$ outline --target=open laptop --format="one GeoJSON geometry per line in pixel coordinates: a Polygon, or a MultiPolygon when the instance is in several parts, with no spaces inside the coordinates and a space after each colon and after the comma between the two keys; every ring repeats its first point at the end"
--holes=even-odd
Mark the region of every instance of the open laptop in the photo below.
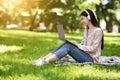
{"type": "Polygon", "coordinates": [[[77,47],[78,46],[72,43],[68,40],[65,38],[63,25],[57,25],[57,28],[59,39],[63,41],[64,42],[68,42],[73,45],[77,47]]]}

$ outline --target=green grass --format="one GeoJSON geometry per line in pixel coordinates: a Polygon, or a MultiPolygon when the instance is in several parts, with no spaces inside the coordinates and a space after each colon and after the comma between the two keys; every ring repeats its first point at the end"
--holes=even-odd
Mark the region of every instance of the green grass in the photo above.
{"type": "MultiPolygon", "coordinates": [[[[0,29],[0,80],[120,80],[120,65],[107,66],[99,65],[86,65],[82,66],[74,64],[68,65],[60,65],[58,66],[52,63],[47,65],[41,66],[40,67],[32,65],[29,63],[30,61],[38,58],[43,55],[45,55],[50,51],[54,49],[60,45],[62,43],[58,38],[57,34],[54,32],[55,33],[49,32],[34,32],[19,30],[8,30],[0,29]]],[[[102,52],[102,55],[107,56],[120,56],[120,34],[114,34],[108,33],[106,34],[105,35],[105,48],[102,52]]],[[[67,38],[72,39],[74,39],[80,42],[82,38],[82,34],[80,33],[75,33],[73,34],[66,34],[67,38]]]]}

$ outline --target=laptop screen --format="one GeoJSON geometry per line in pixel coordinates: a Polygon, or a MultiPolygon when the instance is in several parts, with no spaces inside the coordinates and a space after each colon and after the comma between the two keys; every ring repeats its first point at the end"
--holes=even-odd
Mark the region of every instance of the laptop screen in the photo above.
{"type": "Polygon", "coordinates": [[[64,31],[63,26],[64,25],[57,25],[57,28],[59,39],[65,41],[64,31]]]}

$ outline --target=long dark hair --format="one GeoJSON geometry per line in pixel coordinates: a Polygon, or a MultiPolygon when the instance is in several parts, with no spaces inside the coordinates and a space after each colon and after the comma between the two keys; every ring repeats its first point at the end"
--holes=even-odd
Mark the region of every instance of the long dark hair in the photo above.
{"type": "MultiPolygon", "coordinates": [[[[89,19],[94,26],[96,27],[99,27],[100,28],[99,24],[98,24],[98,22],[92,10],[89,9],[86,9],[81,12],[80,16],[84,16],[88,18],[88,15],[90,18],[89,19]]],[[[102,32],[103,35],[102,35],[102,43],[101,43],[101,49],[104,49],[104,34],[103,34],[103,31],[102,32]]],[[[102,30],[102,29],[101,30],[102,30]]]]}

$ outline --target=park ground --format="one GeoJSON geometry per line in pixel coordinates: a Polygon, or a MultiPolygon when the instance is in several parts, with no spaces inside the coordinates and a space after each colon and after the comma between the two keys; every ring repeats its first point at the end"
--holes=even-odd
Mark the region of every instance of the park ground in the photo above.
{"type": "MultiPolygon", "coordinates": [[[[39,32],[23,30],[16,30],[4,29],[0,29],[0,80],[120,80],[120,65],[117,65],[107,66],[92,64],[94,65],[83,65],[85,66],[73,64],[67,65],[62,65],[64,64],[57,65],[53,63],[42,66],[35,66],[30,64],[30,61],[38,58],[41,56],[45,55],[50,51],[54,49],[59,46],[63,42],[58,39],[58,36],[56,32],[39,32]]],[[[104,36],[105,42],[105,48],[102,52],[102,56],[120,56],[120,34],[105,33],[105,38],[104,36]]],[[[79,42],[81,41],[83,33],[66,33],[66,37],[69,39],[75,40],[79,42]]]]}

